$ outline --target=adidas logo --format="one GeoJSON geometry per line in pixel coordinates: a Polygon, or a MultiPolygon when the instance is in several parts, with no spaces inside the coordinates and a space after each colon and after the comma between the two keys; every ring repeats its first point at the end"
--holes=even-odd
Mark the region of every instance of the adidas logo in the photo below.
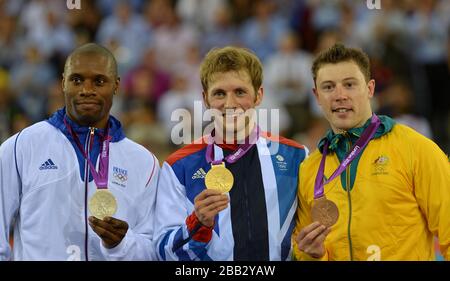
{"type": "Polygon", "coordinates": [[[39,168],[39,170],[40,170],[57,169],[58,169],[58,168],[51,159],[49,159],[43,163],[39,168]]]}
{"type": "Polygon", "coordinates": [[[201,168],[195,172],[192,177],[192,179],[194,179],[205,178],[206,174],[206,172],[202,169],[204,168],[201,168]]]}

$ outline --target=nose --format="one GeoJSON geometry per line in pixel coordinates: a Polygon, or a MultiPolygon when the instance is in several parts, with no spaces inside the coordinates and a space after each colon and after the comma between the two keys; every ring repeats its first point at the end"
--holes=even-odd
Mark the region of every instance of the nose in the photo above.
{"type": "Polygon", "coordinates": [[[96,93],[96,91],[95,87],[94,82],[89,79],[86,79],[83,83],[83,85],[80,94],[84,96],[88,95],[88,96],[97,94],[96,93]]]}
{"type": "Polygon", "coordinates": [[[347,94],[344,88],[341,84],[337,84],[335,90],[335,99],[338,101],[347,100],[348,98],[347,94]]]}
{"type": "Polygon", "coordinates": [[[232,93],[228,93],[226,96],[224,106],[225,108],[229,108],[233,109],[236,108],[237,105],[236,100],[233,94],[232,93]]]}

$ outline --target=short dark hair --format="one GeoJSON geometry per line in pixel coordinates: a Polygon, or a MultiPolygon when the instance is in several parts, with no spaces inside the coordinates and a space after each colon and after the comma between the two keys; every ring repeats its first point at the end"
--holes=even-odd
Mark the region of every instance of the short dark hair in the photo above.
{"type": "Polygon", "coordinates": [[[78,47],[74,50],[72,52],[68,57],[65,63],[64,70],[65,72],[69,61],[70,61],[73,56],[83,54],[94,55],[102,55],[108,58],[108,59],[111,63],[111,70],[115,78],[116,77],[117,79],[118,73],[118,69],[117,62],[112,52],[105,47],[101,45],[94,43],[88,43],[78,47]]]}
{"type": "Polygon", "coordinates": [[[356,63],[360,69],[365,78],[367,83],[370,79],[371,75],[370,70],[370,61],[368,55],[360,49],[354,48],[349,48],[345,47],[342,43],[337,43],[333,45],[333,46],[326,50],[321,52],[316,58],[313,63],[312,68],[312,72],[314,83],[316,83],[317,75],[320,68],[325,64],[334,64],[342,62],[352,61],[356,63]]]}

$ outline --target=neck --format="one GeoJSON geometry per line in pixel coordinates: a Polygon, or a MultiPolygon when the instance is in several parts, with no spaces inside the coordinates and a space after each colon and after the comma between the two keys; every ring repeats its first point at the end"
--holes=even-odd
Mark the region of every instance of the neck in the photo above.
{"type": "Polygon", "coordinates": [[[72,116],[68,113],[67,112],[67,117],[73,122],[75,123],[79,126],[86,127],[93,127],[99,129],[106,129],[108,122],[108,120],[109,118],[95,122],[87,122],[82,120],[78,120],[72,116]]]}

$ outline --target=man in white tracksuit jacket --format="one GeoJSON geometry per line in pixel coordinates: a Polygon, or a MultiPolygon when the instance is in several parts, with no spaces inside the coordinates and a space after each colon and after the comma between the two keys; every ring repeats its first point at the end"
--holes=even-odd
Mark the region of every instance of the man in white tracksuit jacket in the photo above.
{"type": "Polygon", "coordinates": [[[0,260],[156,260],[153,242],[153,216],[159,165],[155,156],[143,147],[125,137],[120,122],[109,114],[113,97],[118,88],[117,65],[113,56],[107,49],[95,44],[87,44],[73,51],[66,62],[63,78],[63,88],[66,106],[55,113],[48,119],[26,128],[3,143],[0,148],[0,260]],[[113,216],[100,219],[93,217],[88,208],[88,202],[96,191],[97,185],[88,161],[99,171],[100,148],[106,137],[105,130],[109,138],[109,150],[107,188],[116,198],[117,210],[113,216]],[[12,228],[14,233],[14,244],[11,251],[9,234],[12,228]]]}

